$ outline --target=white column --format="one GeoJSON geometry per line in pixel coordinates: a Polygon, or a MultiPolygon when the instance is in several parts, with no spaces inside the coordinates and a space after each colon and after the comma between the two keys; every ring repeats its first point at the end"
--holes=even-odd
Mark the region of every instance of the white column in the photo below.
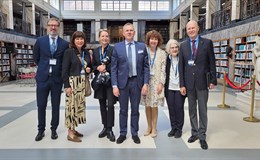
{"type": "Polygon", "coordinates": [[[137,41],[138,37],[138,24],[137,20],[134,20],[133,23],[133,25],[135,29],[135,33],[134,40],[137,41]]]}
{"type": "Polygon", "coordinates": [[[11,0],[4,0],[3,3],[3,9],[7,11],[6,14],[7,12],[7,28],[12,29],[14,29],[13,18],[13,1],[11,0]]]}
{"type": "Polygon", "coordinates": [[[180,18],[179,35],[179,36],[180,39],[184,38],[183,35],[183,29],[185,29],[187,21],[187,17],[186,14],[179,14],[181,15],[180,18]]]}
{"type": "Polygon", "coordinates": [[[100,25],[100,19],[96,19],[95,22],[95,40],[98,41],[99,40],[99,36],[98,33],[99,33],[101,26],[100,28],[101,23],[100,25]]]}
{"type": "Polygon", "coordinates": [[[206,0],[206,24],[205,28],[206,30],[211,28],[211,22],[212,20],[211,15],[216,11],[216,7],[217,3],[216,0],[206,0]]]}
{"type": "Polygon", "coordinates": [[[176,21],[170,21],[169,28],[169,33],[170,31],[169,36],[170,39],[174,39],[174,32],[175,34],[178,30],[178,22],[176,21]]]}
{"type": "Polygon", "coordinates": [[[35,12],[35,5],[36,4],[32,3],[32,7],[31,10],[32,8],[31,15],[31,33],[32,35],[36,35],[36,27],[35,12]]]}
{"type": "Polygon", "coordinates": [[[231,17],[231,21],[238,20],[240,15],[240,0],[232,0],[232,8],[231,17]]]}
{"type": "Polygon", "coordinates": [[[190,20],[195,20],[197,22],[199,19],[199,5],[197,4],[192,3],[190,7],[190,20]]]}

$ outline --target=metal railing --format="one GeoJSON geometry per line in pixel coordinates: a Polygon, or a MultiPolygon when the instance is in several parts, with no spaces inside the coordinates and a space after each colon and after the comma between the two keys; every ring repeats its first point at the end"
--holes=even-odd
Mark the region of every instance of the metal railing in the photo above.
{"type": "Polygon", "coordinates": [[[250,18],[255,16],[260,15],[260,0],[241,0],[240,3],[241,7],[240,5],[240,18],[241,20],[250,18]]]}
{"type": "Polygon", "coordinates": [[[231,15],[232,7],[231,5],[227,7],[222,10],[216,12],[211,15],[212,19],[212,29],[214,29],[222,27],[227,25],[231,23],[231,15]]]}

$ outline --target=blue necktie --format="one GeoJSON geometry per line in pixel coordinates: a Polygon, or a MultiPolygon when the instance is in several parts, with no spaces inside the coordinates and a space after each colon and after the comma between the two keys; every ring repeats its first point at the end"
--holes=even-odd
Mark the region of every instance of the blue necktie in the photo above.
{"type": "Polygon", "coordinates": [[[50,38],[52,39],[51,48],[51,53],[53,54],[55,51],[56,50],[55,37],[50,38]]]}
{"type": "Polygon", "coordinates": [[[133,75],[133,71],[132,58],[132,52],[131,47],[132,43],[128,43],[129,47],[128,45],[128,58],[129,72],[129,77],[132,77],[133,75]]]}

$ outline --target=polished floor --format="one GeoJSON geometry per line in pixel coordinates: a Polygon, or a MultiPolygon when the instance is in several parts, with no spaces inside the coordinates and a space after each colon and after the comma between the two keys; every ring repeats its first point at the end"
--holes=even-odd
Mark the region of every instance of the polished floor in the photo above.
{"type": "MultiPolygon", "coordinates": [[[[226,104],[230,105],[231,109],[221,109],[216,106],[221,103],[221,86],[210,92],[208,115],[209,121],[208,125],[207,140],[209,146],[209,150],[202,150],[198,141],[191,144],[187,143],[190,133],[190,126],[187,108],[187,103],[185,103],[185,122],[183,130],[183,135],[180,139],[170,138],[166,135],[170,130],[168,111],[166,105],[159,108],[158,135],[155,139],[148,136],[143,136],[146,127],[146,123],[144,107],[140,106],[140,128],[139,135],[141,140],[141,144],[136,144],[132,141],[130,133],[127,135],[127,139],[123,144],[118,144],[111,142],[106,138],[98,138],[98,132],[102,129],[101,120],[99,112],[98,101],[89,96],[87,99],[87,123],[78,127],[78,130],[84,134],[83,142],[79,143],[74,143],[66,140],[67,131],[64,125],[64,95],[62,95],[60,118],[60,125],[57,131],[59,136],[57,140],[50,139],[50,103],[48,103],[47,121],[47,125],[44,139],[38,143],[34,139],[37,132],[37,110],[35,99],[35,86],[12,83],[0,84],[0,95],[1,99],[0,108],[0,160],[100,160],[172,160],[260,160],[260,123],[252,123],[243,121],[243,117],[248,117],[248,115],[240,111],[236,108],[236,95],[233,91],[226,94],[226,104]]],[[[118,115],[119,107],[117,102],[116,107],[116,123],[114,128],[114,132],[117,138],[119,135],[118,115]]]]}

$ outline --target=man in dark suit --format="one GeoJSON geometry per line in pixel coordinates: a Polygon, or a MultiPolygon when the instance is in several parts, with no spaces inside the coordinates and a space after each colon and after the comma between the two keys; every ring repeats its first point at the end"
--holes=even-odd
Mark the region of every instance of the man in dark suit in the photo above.
{"type": "Polygon", "coordinates": [[[191,127],[191,136],[188,140],[189,143],[193,143],[199,138],[202,149],[209,149],[206,141],[206,134],[208,118],[207,117],[208,88],[212,90],[217,83],[216,77],[216,73],[215,56],[213,50],[213,44],[211,40],[203,38],[198,35],[199,29],[197,22],[192,20],[186,24],[186,29],[189,39],[184,42],[180,44],[179,63],[180,89],[181,94],[184,95],[187,93],[188,98],[189,112],[191,127]],[[197,103],[198,102],[199,123],[198,125],[197,110],[197,103]]]}
{"type": "Polygon", "coordinates": [[[131,132],[133,141],[138,144],[141,142],[138,136],[139,124],[139,106],[141,95],[146,95],[148,87],[149,79],[149,67],[148,56],[145,44],[134,41],[135,30],[133,24],[127,22],[123,27],[123,36],[125,37],[125,41],[115,44],[111,60],[111,78],[113,89],[113,94],[119,98],[120,108],[119,120],[120,126],[120,135],[116,142],[119,144],[123,142],[126,138],[127,130],[128,108],[128,102],[130,98],[131,112],[131,132]]]}
{"type": "Polygon", "coordinates": [[[44,131],[45,131],[46,115],[46,109],[49,93],[50,91],[51,93],[52,118],[51,123],[51,139],[57,139],[58,137],[56,130],[58,126],[59,122],[59,114],[61,93],[62,89],[62,84],[63,86],[61,75],[63,54],[66,48],[67,50],[69,43],[58,36],[60,24],[59,20],[55,18],[50,18],[47,23],[48,25],[48,31],[49,35],[38,38],[34,46],[33,53],[34,62],[37,64],[38,68],[37,67],[36,81],[37,83],[36,94],[38,110],[38,133],[34,141],[40,141],[45,136],[44,131]]]}

